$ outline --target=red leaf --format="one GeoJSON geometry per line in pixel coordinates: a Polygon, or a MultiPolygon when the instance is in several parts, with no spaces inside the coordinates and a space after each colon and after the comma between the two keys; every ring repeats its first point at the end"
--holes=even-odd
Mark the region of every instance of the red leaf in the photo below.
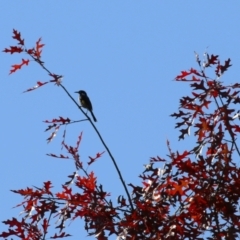
{"type": "Polygon", "coordinates": [[[57,126],[57,124],[52,124],[54,125],[49,125],[45,130],[45,132],[57,126]]]}
{"type": "Polygon", "coordinates": [[[223,74],[226,70],[227,72],[227,69],[231,66],[232,66],[230,63],[231,59],[230,61],[230,57],[226,62],[225,60],[225,65],[222,65],[221,68],[221,74],[223,74]]]}
{"type": "Polygon", "coordinates": [[[18,30],[13,29],[13,39],[16,39],[19,43],[17,44],[22,45],[24,45],[24,39],[21,38],[21,36],[20,32],[16,31],[18,30]]]}
{"type": "Polygon", "coordinates": [[[45,155],[49,156],[57,158],[68,159],[70,158],[67,156],[65,156],[61,154],[58,156],[54,154],[47,154],[45,155]]]}
{"type": "Polygon", "coordinates": [[[192,76],[192,81],[196,81],[194,82],[198,81],[201,81],[201,79],[195,77],[195,75],[192,76]]]}
{"type": "Polygon", "coordinates": [[[189,75],[194,74],[198,76],[202,76],[202,74],[201,74],[195,69],[192,68],[188,71],[181,71],[181,75],[179,75],[175,78],[176,80],[185,81],[200,81],[200,80],[194,77],[192,77],[192,80],[188,80],[184,78],[189,75]]]}
{"type": "Polygon", "coordinates": [[[52,188],[53,187],[51,181],[46,181],[48,182],[44,182],[44,186],[45,192],[52,195],[51,190],[50,192],[50,188],[52,188]]]}
{"type": "Polygon", "coordinates": [[[24,65],[28,65],[29,61],[30,60],[26,59],[28,60],[22,59],[22,63],[13,65],[11,67],[13,68],[11,69],[9,74],[11,74],[16,71],[20,69],[22,69],[20,68],[24,65]]]}
{"type": "Polygon", "coordinates": [[[35,49],[33,47],[32,49],[28,49],[27,52],[28,54],[32,55],[34,53],[35,49]]]}
{"type": "Polygon", "coordinates": [[[185,128],[187,129],[182,129],[180,130],[181,134],[179,137],[179,141],[180,139],[184,139],[185,134],[186,135],[189,135],[189,127],[185,128]]]}
{"type": "Polygon", "coordinates": [[[97,153],[95,158],[93,158],[89,156],[90,162],[89,160],[88,165],[91,165],[94,161],[95,163],[96,159],[100,158],[105,151],[101,152],[103,153],[97,153]]]}
{"type": "Polygon", "coordinates": [[[187,180],[181,180],[177,183],[173,182],[171,183],[172,187],[172,188],[173,189],[169,190],[168,191],[170,195],[174,195],[178,193],[178,194],[183,195],[184,195],[184,194],[186,191],[188,187],[189,181],[187,180]]]}
{"type": "Polygon", "coordinates": [[[42,82],[38,81],[37,84],[36,86],[35,84],[35,86],[24,91],[23,93],[35,90],[40,87],[41,87],[46,84],[50,82],[42,82]]]}
{"type": "Polygon", "coordinates": [[[2,232],[0,235],[0,237],[4,237],[5,238],[9,236],[14,235],[20,238],[20,236],[23,240],[25,238],[23,226],[23,219],[22,222],[19,222],[16,218],[12,218],[12,220],[3,221],[3,222],[5,225],[9,225],[9,230],[8,232],[2,232]],[[14,230],[10,229],[10,228],[14,228],[14,230]]]}
{"type": "Polygon", "coordinates": [[[15,53],[19,53],[23,52],[23,51],[22,47],[12,46],[10,46],[10,49],[6,48],[2,51],[7,53],[10,52],[11,54],[15,53]]]}
{"type": "Polygon", "coordinates": [[[204,85],[204,81],[202,80],[201,79],[201,83],[194,83],[190,85],[194,90],[204,90],[205,92],[206,89],[204,85]]]}
{"type": "Polygon", "coordinates": [[[240,132],[240,126],[238,125],[233,125],[232,127],[235,131],[236,132],[240,132]]]}
{"type": "Polygon", "coordinates": [[[49,238],[53,239],[67,237],[71,236],[73,235],[67,234],[64,232],[60,233],[62,234],[56,234],[55,232],[55,235],[49,238]]]}
{"type": "Polygon", "coordinates": [[[48,139],[47,137],[47,142],[50,143],[56,135],[57,131],[59,130],[60,126],[57,126],[55,129],[55,131],[51,133],[50,137],[48,139]]]}
{"type": "MultiPolygon", "coordinates": [[[[3,232],[0,234],[0,238],[1,237],[5,238],[10,236],[13,235],[18,235],[18,232],[15,231],[11,229],[9,229],[9,232],[3,232]]],[[[4,221],[3,223],[5,223],[4,221]]]]}
{"type": "Polygon", "coordinates": [[[126,200],[123,196],[119,196],[117,200],[118,201],[118,205],[119,204],[122,206],[120,207],[127,206],[126,201],[126,200]]]}
{"type": "Polygon", "coordinates": [[[78,149],[82,138],[82,132],[81,132],[78,138],[77,144],[76,145],[76,149],[78,149]]]}
{"type": "Polygon", "coordinates": [[[27,188],[27,189],[13,190],[11,190],[12,192],[17,193],[23,196],[25,196],[30,195],[34,192],[32,188],[27,188]]]}
{"type": "Polygon", "coordinates": [[[175,78],[177,79],[181,79],[189,75],[190,73],[186,71],[181,71],[181,75],[179,75],[175,78]]]}
{"type": "Polygon", "coordinates": [[[60,199],[63,199],[68,200],[69,198],[67,194],[65,193],[56,193],[56,197],[60,199]]]}
{"type": "Polygon", "coordinates": [[[151,164],[153,162],[166,162],[166,160],[158,156],[156,157],[151,157],[150,160],[151,164]]]}
{"type": "Polygon", "coordinates": [[[36,46],[35,50],[36,48],[35,55],[38,59],[39,58],[41,57],[42,49],[45,44],[43,44],[39,43],[41,42],[41,38],[39,38],[40,39],[36,42],[36,46]]]}
{"type": "Polygon", "coordinates": [[[230,63],[231,59],[230,61],[230,57],[228,60],[226,60],[224,65],[220,65],[219,61],[215,71],[216,74],[219,78],[226,70],[227,72],[227,69],[231,66],[232,66],[230,63]]]}
{"type": "Polygon", "coordinates": [[[15,218],[11,218],[13,219],[11,220],[4,221],[4,223],[9,225],[10,227],[19,226],[22,224],[15,218]]]}
{"type": "Polygon", "coordinates": [[[57,123],[55,122],[62,123],[62,124],[69,123],[71,120],[68,118],[64,118],[60,116],[59,115],[59,119],[46,120],[42,122],[49,123],[57,123]]]}
{"type": "Polygon", "coordinates": [[[205,67],[210,67],[208,66],[213,65],[217,64],[218,55],[213,56],[215,55],[212,54],[209,58],[209,56],[207,53],[207,58],[208,62],[206,63],[205,67]]]}
{"type": "Polygon", "coordinates": [[[44,217],[43,224],[42,225],[44,234],[48,233],[47,232],[47,230],[50,225],[48,224],[48,220],[45,218],[44,217]]]}
{"type": "Polygon", "coordinates": [[[202,106],[205,106],[208,110],[208,106],[211,102],[212,101],[208,101],[204,99],[202,106]]]}
{"type": "Polygon", "coordinates": [[[84,177],[78,176],[77,178],[76,185],[82,189],[89,190],[87,191],[93,192],[95,190],[96,186],[96,177],[95,177],[93,172],[92,172],[87,176],[89,177],[84,177]]]}
{"type": "Polygon", "coordinates": [[[210,91],[211,96],[215,97],[215,98],[219,95],[218,91],[217,91],[213,89],[210,91]]]}

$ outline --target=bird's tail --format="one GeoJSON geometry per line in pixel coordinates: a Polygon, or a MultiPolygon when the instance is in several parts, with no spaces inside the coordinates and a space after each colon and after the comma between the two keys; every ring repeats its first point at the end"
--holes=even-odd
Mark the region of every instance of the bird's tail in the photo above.
{"type": "Polygon", "coordinates": [[[95,123],[96,121],[97,123],[97,120],[95,116],[92,111],[90,111],[93,119],[95,123]]]}

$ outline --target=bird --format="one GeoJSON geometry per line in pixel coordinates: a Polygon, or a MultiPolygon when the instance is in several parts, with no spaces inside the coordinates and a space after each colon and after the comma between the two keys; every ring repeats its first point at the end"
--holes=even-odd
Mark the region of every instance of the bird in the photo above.
{"type": "Polygon", "coordinates": [[[90,111],[91,114],[94,121],[95,122],[97,122],[97,120],[94,114],[93,115],[93,110],[91,102],[86,92],[82,90],[80,90],[74,93],[78,93],[79,95],[79,101],[82,107],[85,108],[90,111]]]}

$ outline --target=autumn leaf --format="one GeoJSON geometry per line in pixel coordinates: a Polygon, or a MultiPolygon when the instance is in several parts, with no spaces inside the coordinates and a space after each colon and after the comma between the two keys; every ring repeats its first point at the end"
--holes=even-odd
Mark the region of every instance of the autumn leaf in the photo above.
{"type": "Polygon", "coordinates": [[[240,134],[240,125],[234,125],[232,126],[235,132],[239,132],[240,134]]]}
{"type": "Polygon", "coordinates": [[[77,178],[76,185],[87,192],[89,191],[92,192],[95,190],[96,186],[96,180],[97,178],[95,177],[93,172],[92,172],[87,176],[89,177],[84,177],[78,176],[77,178]]]}
{"type": "Polygon", "coordinates": [[[12,46],[11,45],[9,50],[9,48],[6,48],[2,51],[4,52],[12,54],[15,53],[19,53],[23,52],[23,51],[22,47],[12,46]]]}
{"type": "Polygon", "coordinates": [[[47,143],[50,143],[53,139],[53,137],[54,139],[56,135],[60,127],[61,126],[57,126],[53,132],[51,134],[49,138],[47,138],[47,143]]]}
{"type": "Polygon", "coordinates": [[[195,78],[197,77],[192,77],[192,80],[186,80],[185,77],[190,75],[193,74],[198,76],[202,76],[202,74],[201,74],[195,69],[192,68],[188,71],[182,71],[180,72],[182,73],[175,78],[178,82],[179,80],[182,81],[200,81],[200,79],[195,78]]]}
{"type": "Polygon", "coordinates": [[[23,46],[24,44],[24,39],[21,38],[21,33],[14,29],[13,30],[13,39],[16,39],[18,42],[18,44],[23,46]]]}
{"type": "Polygon", "coordinates": [[[41,82],[39,80],[35,86],[24,91],[23,93],[35,90],[39,88],[40,87],[41,87],[46,84],[50,82],[41,82]]]}
{"type": "Polygon", "coordinates": [[[45,44],[41,44],[41,38],[39,38],[39,39],[36,43],[35,51],[35,55],[38,59],[39,58],[41,57],[42,49],[45,44]]]}
{"type": "Polygon", "coordinates": [[[81,141],[82,139],[82,131],[78,137],[78,139],[76,145],[76,149],[78,149],[81,141]]]}
{"type": "Polygon", "coordinates": [[[94,162],[99,158],[100,158],[105,151],[101,152],[103,153],[97,153],[95,157],[93,158],[89,156],[90,162],[89,160],[88,165],[90,165],[94,162]]]}
{"type": "Polygon", "coordinates": [[[20,64],[16,64],[11,66],[13,68],[11,69],[9,74],[11,74],[16,71],[22,68],[23,65],[28,65],[29,61],[28,59],[24,60],[26,59],[22,59],[22,62],[20,64]]]}
{"type": "Polygon", "coordinates": [[[70,158],[67,156],[63,156],[65,155],[61,154],[59,156],[55,154],[47,154],[45,155],[57,158],[68,159],[70,158]]]}
{"type": "Polygon", "coordinates": [[[55,239],[60,238],[73,236],[69,234],[64,233],[66,232],[62,232],[58,234],[55,233],[54,236],[50,237],[50,239],[55,239]]]}
{"type": "Polygon", "coordinates": [[[60,123],[65,124],[70,122],[71,120],[68,118],[64,118],[60,116],[58,119],[55,118],[51,120],[46,120],[43,122],[48,123],[60,123]]]}
{"type": "Polygon", "coordinates": [[[218,58],[218,55],[211,55],[210,57],[208,53],[207,56],[207,62],[205,66],[206,67],[210,67],[208,66],[217,64],[218,60],[217,62],[218,58]]]}
{"type": "Polygon", "coordinates": [[[225,71],[227,71],[228,68],[232,66],[230,63],[231,59],[230,61],[230,57],[229,59],[225,61],[225,64],[221,66],[221,71],[222,75],[225,71]]]}

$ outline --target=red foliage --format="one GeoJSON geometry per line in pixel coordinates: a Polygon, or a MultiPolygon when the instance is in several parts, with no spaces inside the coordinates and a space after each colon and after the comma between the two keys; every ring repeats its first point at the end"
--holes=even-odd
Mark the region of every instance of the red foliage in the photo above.
{"type": "Polygon", "coordinates": [[[16,71],[21,69],[23,65],[28,65],[29,61],[27,58],[27,60],[23,59],[22,58],[22,62],[20,64],[16,64],[12,65],[12,69],[11,69],[9,74],[11,74],[16,71]]]}
{"type": "MultiPolygon", "coordinates": [[[[21,38],[21,33],[16,30],[13,29],[13,36],[12,38],[17,40],[18,43],[16,44],[20,45],[20,47],[16,45],[17,46],[10,46],[10,48],[5,48],[3,51],[3,52],[12,54],[16,53],[20,53],[24,52],[28,54],[31,58],[41,64],[44,64],[40,60],[43,46],[46,45],[41,43],[41,38],[36,42],[36,46],[34,48],[28,49],[25,47],[24,43],[24,39],[21,38]]],[[[12,69],[11,69],[9,74],[11,74],[15,72],[20,69],[24,65],[28,65],[28,64],[30,60],[28,59],[22,59],[22,61],[20,64],[16,64],[12,65],[12,69]]]]}
{"type": "Polygon", "coordinates": [[[105,151],[101,153],[97,153],[95,157],[94,158],[89,156],[90,162],[89,160],[88,165],[90,165],[96,161],[96,160],[102,156],[105,151]]]}
{"type": "Polygon", "coordinates": [[[41,43],[41,38],[39,38],[39,39],[36,43],[35,52],[35,56],[36,58],[40,58],[41,56],[43,46],[45,46],[45,44],[41,44],[40,41],[41,43]]]}
{"type": "Polygon", "coordinates": [[[12,54],[15,53],[19,53],[23,52],[23,48],[21,47],[14,46],[10,46],[10,50],[9,48],[6,48],[2,51],[4,52],[12,54]]]}
{"type": "Polygon", "coordinates": [[[18,44],[23,46],[24,44],[24,39],[21,38],[21,33],[14,29],[13,30],[13,37],[12,38],[17,40],[18,42],[18,44]]]}
{"type": "Polygon", "coordinates": [[[45,82],[43,83],[39,81],[38,81],[36,86],[35,84],[35,86],[24,91],[24,92],[28,92],[36,89],[48,83],[49,82],[45,82]]]}
{"type": "MultiPolygon", "coordinates": [[[[240,83],[225,85],[219,81],[220,76],[230,67],[230,58],[221,66],[218,55],[206,55],[206,59],[202,62],[196,53],[196,59],[200,70],[191,69],[183,72],[175,78],[178,82],[190,82],[191,94],[180,99],[179,111],[170,115],[178,119],[175,127],[180,129],[179,139],[184,140],[186,135],[190,135],[191,129],[193,129],[196,140],[192,137],[194,145],[193,149],[177,152],[171,150],[169,140],[167,144],[169,154],[167,159],[158,156],[150,158],[150,163],[146,165],[143,173],[139,177],[143,180],[141,185],[129,184],[131,191],[131,197],[125,187],[127,197],[120,195],[114,204],[109,198],[110,194],[103,190],[103,186],[97,182],[97,178],[93,172],[87,173],[78,151],[82,138],[82,132],[79,136],[75,146],[70,146],[65,143],[65,130],[63,137],[62,145],[70,156],[55,153],[48,156],[65,159],[73,159],[75,164],[75,172],[68,176],[69,180],[62,185],[62,191],[54,192],[50,181],[44,182],[42,188],[29,188],[12,191],[23,196],[24,201],[16,206],[22,206],[25,215],[20,221],[15,218],[2,222],[8,226],[8,231],[0,233],[0,237],[6,238],[15,236],[21,239],[41,239],[69,237],[67,233],[63,232],[67,221],[73,221],[80,218],[85,220],[85,228],[89,235],[93,235],[99,240],[108,239],[108,235],[115,234],[119,239],[128,239],[132,240],[143,239],[204,239],[206,231],[209,239],[240,239],[240,217],[238,208],[240,197],[240,170],[233,161],[236,155],[240,155],[236,139],[240,130],[238,122],[240,113],[232,107],[240,101],[239,94],[240,83]],[[50,237],[48,233],[53,217],[58,219],[59,232],[50,237]],[[207,67],[215,67],[216,78],[212,79],[204,74],[207,67]],[[84,175],[79,175],[77,171],[81,171],[84,175]]],[[[61,76],[50,73],[45,67],[41,59],[41,51],[42,45],[39,38],[35,48],[26,51],[33,59],[45,69],[64,90],[72,98],[60,82],[61,76]]],[[[81,121],[72,121],[68,118],[59,117],[50,121],[44,121],[51,124],[46,130],[55,129],[48,139],[49,143],[62,125],[66,125],[81,121]]],[[[14,37],[23,48],[24,42],[20,34],[14,29],[14,37]]],[[[105,143],[102,141],[114,164],[121,180],[121,175],[115,161],[105,143]]],[[[95,158],[90,157],[89,165],[102,156],[103,152],[96,154],[95,158]]],[[[19,48],[12,47],[3,51],[12,53],[20,51],[19,48]]]]}

